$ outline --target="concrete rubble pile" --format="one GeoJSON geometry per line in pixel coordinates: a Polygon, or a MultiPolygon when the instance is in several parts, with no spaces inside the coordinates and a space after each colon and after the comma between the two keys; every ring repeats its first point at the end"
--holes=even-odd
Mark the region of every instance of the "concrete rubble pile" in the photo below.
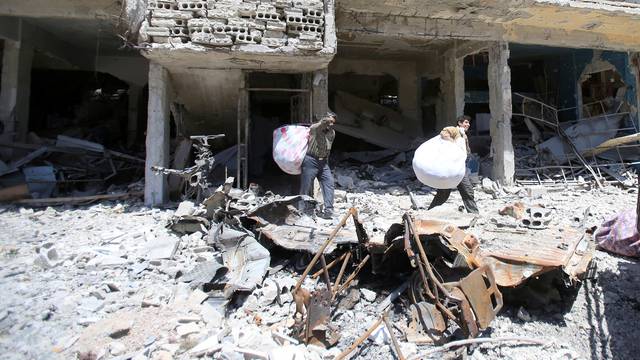
{"type": "Polygon", "coordinates": [[[147,26],[143,25],[143,34],[150,42],[157,43],[183,44],[190,43],[211,47],[230,47],[234,45],[244,45],[259,44],[270,48],[291,47],[306,51],[320,51],[324,45],[324,21],[325,3],[320,0],[297,0],[293,1],[271,0],[223,0],[191,1],[151,0],[148,3],[148,15],[147,26]]]}
{"type": "MultiPolygon", "coordinates": [[[[460,213],[455,205],[428,210],[414,210],[408,193],[394,195],[375,189],[366,194],[346,189],[335,205],[342,218],[326,220],[314,216],[315,199],[300,196],[284,197],[261,191],[257,186],[245,191],[233,188],[231,179],[215,189],[200,202],[183,201],[175,210],[146,209],[135,205],[107,203],[86,208],[60,207],[41,210],[1,208],[0,221],[11,237],[2,241],[2,255],[7,260],[0,281],[7,294],[0,302],[5,311],[0,314],[0,326],[10,337],[44,339],[14,350],[28,357],[49,358],[52,350],[63,357],[136,359],[197,358],[327,359],[344,356],[386,358],[393,356],[442,358],[442,351],[460,353],[438,347],[456,339],[537,334],[548,344],[547,332],[565,334],[564,328],[538,319],[563,317],[562,304],[579,290],[577,304],[563,316],[568,326],[582,326],[585,286],[574,287],[593,271],[589,265],[597,253],[598,265],[607,271],[618,263],[610,255],[595,252],[589,230],[621,205],[630,206],[629,191],[609,186],[602,190],[577,189],[571,192],[539,191],[531,196],[527,188],[500,189],[496,197],[482,190],[476,193],[483,217],[460,213]],[[576,197],[592,197],[590,201],[576,210],[576,197]],[[522,219],[549,219],[529,227],[522,219]]],[[[567,344],[550,343],[545,347],[495,350],[490,346],[475,349],[474,354],[492,358],[510,354],[514,358],[552,357],[568,351],[582,351],[579,331],[570,332],[567,344]]],[[[413,194],[417,203],[426,203],[431,196],[428,189],[415,188],[413,194]]]]}

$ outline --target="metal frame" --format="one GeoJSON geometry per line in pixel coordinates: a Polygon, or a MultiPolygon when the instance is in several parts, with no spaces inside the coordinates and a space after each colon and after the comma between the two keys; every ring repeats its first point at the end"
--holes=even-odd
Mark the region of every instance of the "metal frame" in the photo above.
{"type": "Polygon", "coordinates": [[[281,88],[255,88],[249,87],[249,77],[250,71],[243,71],[243,76],[240,82],[238,103],[237,122],[237,144],[238,148],[237,159],[237,170],[236,183],[239,189],[248,189],[248,161],[250,137],[250,124],[251,120],[250,107],[250,92],[277,92],[304,93],[308,94],[307,98],[309,113],[309,118],[312,119],[313,115],[313,89],[311,85],[309,89],[281,88]]]}

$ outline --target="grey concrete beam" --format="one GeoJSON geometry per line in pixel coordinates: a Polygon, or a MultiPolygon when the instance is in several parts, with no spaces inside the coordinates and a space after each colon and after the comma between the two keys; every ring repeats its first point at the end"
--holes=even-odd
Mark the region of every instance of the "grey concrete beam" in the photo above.
{"type": "Polygon", "coordinates": [[[312,103],[313,115],[319,120],[329,110],[328,103],[328,69],[323,69],[314,72],[312,80],[312,103]]]}
{"type": "Polygon", "coordinates": [[[465,95],[464,72],[463,67],[464,63],[464,59],[456,56],[455,49],[452,49],[444,54],[444,73],[441,79],[441,90],[443,94],[444,116],[438,116],[436,125],[436,129],[440,129],[444,127],[454,125],[457,117],[463,115],[465,103],[464,97],[465,95]]]}
{"type": "Polygon", "coordinates": [[[33,48],[50,56],[61,60],[67,63],[73,68],[85,70],[93,70],[94,61],[91,57],[87,56],[85,52],[69,43],[61,40],[57,37],[45,30],[31,24],[20,18],[0,16],[0,38],[29,44],[33,48]]]}
{"type": "Polygon", "coordinates": [[[491,120],[490,126],[491,144],[491,151],[493,155],[493,179],[504,185],[509,185],[513,183],[515,171],[515,163],[511,129],[512,106],[511,89],[511,74],[508,62],[510,53],[507,42],[496,42],[489,47],[488,82],[489,88],[491,120]]]}
{"type": "Polygon", "coordinates": [[[4,130],[0,135],[0,139],[8,141],[25,141],[28,129],[29,111],[29,104],[31,81],[31,73],[33,54],[33,48],[25,43],[5,40],[4,45],[2,61],[1,83],[0,96],[0,121],[4,130]]]}
{"type": "Polygon", "coordinates": [[[167,175],[155,174],[150,167],[155,166],[168,167],[169,163],[170,112],[171,92],[171,80],[168,71],[159,64],[152,62],[149,68],[149,90],[146,144],[145,181],[145,204],[149,206],[155,206],[163,204],[169,200],[168,195],[168,190],[167,175]]]}
{"type": "MultiPolygon", "coordinates": [[[[54,1],[46,0],[31,0],[27,1],[21,0],[2,0],[0,3],[0,15],[27,17],[68,18],[72,18],[93,19],[97,17],[107,17],[112,18],[120,13],[122,6],[122,2],[117,0],[58,0],[54,1]]],[[[128,0],[132,2],[137,0],[128,0]]]]}

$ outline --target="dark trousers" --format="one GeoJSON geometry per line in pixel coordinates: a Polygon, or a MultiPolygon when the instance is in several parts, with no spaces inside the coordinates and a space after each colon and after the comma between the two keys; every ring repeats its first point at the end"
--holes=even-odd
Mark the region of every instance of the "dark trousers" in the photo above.
{"type": "MultiPolygon", "coordinates": [[[[470,172],[468,170],[460,183],[457,188],[462,198],[465,207],[467,212],[477,214],[479,213],[474,197],[474,190],[469,177],[470,172]]],[[[438,189],[436,194],[429,207],[431,209],[437,206],[444,204],[449,197],[452,189],[438,189]]]]}
{"type": "Polygon", "coordinates": [[[306,154],[302,164],[301,175],[301,182],[300,195],[312,195],[311,193],[314,179],[318,178],[321,186],[324,202],[325,211],[333,211],[334,193],[334,179],[328,164],[328,158],[321,160],[306,154]]]}

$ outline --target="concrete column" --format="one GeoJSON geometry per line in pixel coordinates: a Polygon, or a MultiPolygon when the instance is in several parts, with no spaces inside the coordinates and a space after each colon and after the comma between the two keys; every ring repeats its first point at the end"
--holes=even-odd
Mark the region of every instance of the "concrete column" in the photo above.
{"type": "Polygon", "coordinates": [[[0,97],[0,117],[4,130],[0,135],[0,139],[7,141],[25,141],[28,130],[30,98],[31,72],[33,55],[33,48],[25,43],[9,40],[5,40],[2,62],[0,97]]]}
{"type": "Polygon", "coordinates": [[[437,116],[436,131],[444,127],[454,125],[458,116],[463,115],[465,103],[464,100],[465,92],[463,63],[465,57],[457,58],[455,51],[448,51],[444,57],[444,76],[442,77],[441,90],[443,97],[443,102],[444,116],[437,116]]]}
{"type": "Polygon", "coordinates": [[[130,146],[134,144],[137,136],[138,114],[138,110],[139,106],[140,98],[142,94],[142,87],[134,84],[130,83],[128,93],[128,112],[127,135],[127,145],[130,146]]]}
{"type": "Polygon", "coordinates": [[[312,111],[314,115],[318,119],[325,115],[329,108],[328,105],[328,69],[326,68],[324,69],[318,70],[313,73],[312,86],[312,111]]]}
{"type": "Polygon", "coordinates": [[[168,201],[168,190],[167,175],[155,175],[150,167],[155,166],[168,167],[169,161],[170,109],[170,79],[168,71],[160,65],[152,61],[149,68],[149,89],[148,112],[146,143],[145,188],[145,204],[149,206],[154,206],[162,204],[168,201]]]}
{"type": "Polygon", "coordinates": [[[512,141],[511,125],[512,109],[511,84],[511,77],[510,68],[508,64],[509,53],[508,43],[504,42],[496,42],[489,47],[488,81],[489,89],[491,119],[490,132],[492,142],[491,149],[493,156],[493,179],[505,185],[513,184],[515,169],[515,162],[512,141]]]}

